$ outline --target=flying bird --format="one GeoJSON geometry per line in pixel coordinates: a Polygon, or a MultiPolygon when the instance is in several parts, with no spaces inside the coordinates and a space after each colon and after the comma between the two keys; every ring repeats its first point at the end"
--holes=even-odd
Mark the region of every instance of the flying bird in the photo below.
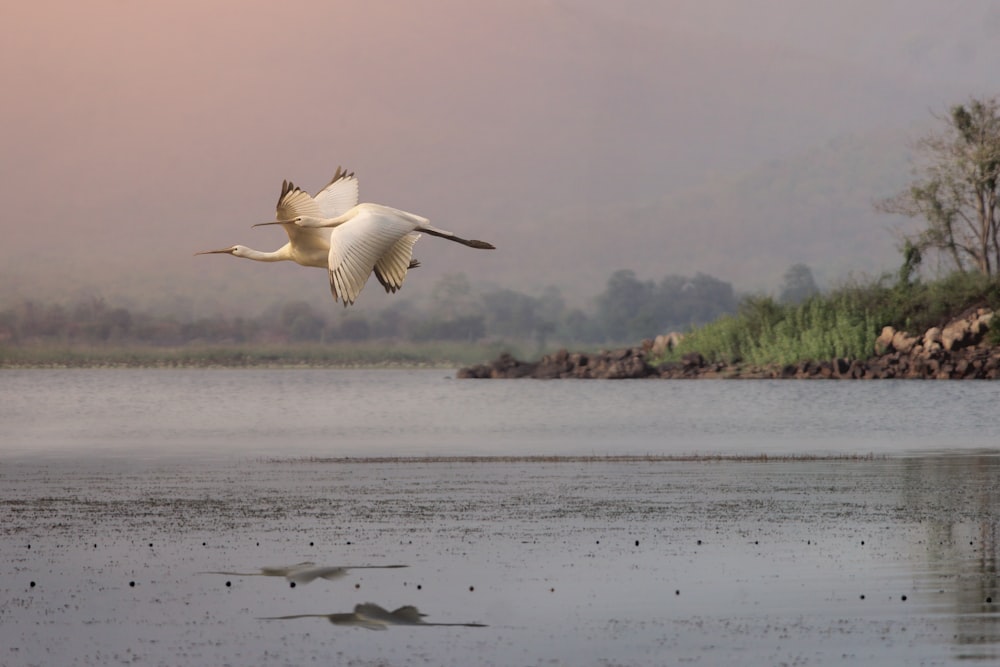
{"type": "MultiPolygon", "coordinates": [[[[356,176],[338,167],[332,180],[314,197],[288,181],[284,181],[276,208],[276,220],[285,221],[302,215],[324,219],[344,214],[358,204],[358,182],[356,176]]],[[[331,253],[330,238],[333,230],[321,227],[311,228],[290,224],[283,224],[289,240],[283,247],[271,252],[260,251],[241,245],[235,245],[224,249],[204,251],[194,254],[226,254],[262,262],[293,261],[303,266],[330,269],[328,262],[331,253]]],[[[408,234],[399,238],[376,258],[368,272],[374,273],[387,292],[395,292],[402,287],[408,269],[419,267],[419,261],[412,259],[412,249],[420,234],[408,234]]]]}
{"type": "Polygon", "coordinates": [[[409,567],[405,565],[396,565],[330,566],[318,566],[313,562],[308,561],[286,566],[268,566],[260,568],[258,572],[243,572],[211,571],[203,572],[199,574],[217,574],[233,576],[270,576],[283,577],[290,582],[297,584],[307,584],[319,578],[333,580],[346,576],[348,570],[355,569],[391,569],[409,567]]]}
{"type": "MultiPolygon", "coordinates": [[[[496,249],[493,245],[485,241],[465,239],[451,232],[432,226],[427,218],[387,206],[371,203],[360,203],[334,216],[299,213],[274,222],[262,223],[253,226],[283,225],[291,237],[296,233],[316,232],[331,228],[327,266],[329,271],[330,288],[335,300],[340,300],[346,306],[354,303],[373,271],[388,291],[381,269],[387,256],[402,256],[401,244],[408,250],[422,232],[478,249],[496,249]],[[292,233],[291,227],[300,231],[292,233]]],[[[405,276],[405,269],[399,279],[400,287],[405,276]]]]}
{"type": "Polygon", "coordinates": [[[422,620],[427,614],[420,613],[416,607],[411,605],[402,606],[391,612],[377,604],[368,602],[356,605],[352,613],[312,614],[305,614],[271,617],[264,617],[260,620],[281,620],[303,618],[325,618],[335,625],[353,626],[362,627],[373,630],[386,630],[389,625],[467,627],[488,627],[478,623],[429,623],[422,620]]]}

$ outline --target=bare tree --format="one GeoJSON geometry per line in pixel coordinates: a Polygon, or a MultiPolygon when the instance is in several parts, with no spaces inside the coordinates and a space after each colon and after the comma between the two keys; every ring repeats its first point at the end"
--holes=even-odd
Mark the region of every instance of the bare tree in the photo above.
{"type": "Polygon", "coordinates": [[[918,251],[934,250],[943,253],[959,271],[974,270],[988,276],[1000,274],[1000,217],[998,213],[998,181],[1000,177],[1000,104],[996,98],[981,99],[971,98],[967,104],[952,107],[948,115],[938,117],[945,125],[943,130],[920,139],[914,147],[920,161],[916,168],[916,179],[907,190],[875,204],[878,211],[925,219],[928,227],[906,239],[918,251]]]}

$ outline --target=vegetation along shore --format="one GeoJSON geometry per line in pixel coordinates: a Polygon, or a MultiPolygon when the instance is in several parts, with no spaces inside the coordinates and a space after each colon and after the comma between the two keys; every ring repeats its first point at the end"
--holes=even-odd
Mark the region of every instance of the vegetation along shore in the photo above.
{"type": "Polygon", "coordinates": [[[815,295],[799,304],[781,304],[769,298],[745,298],[737,315],[725,316],[684,334],[674,332],[643,341],[640,345],[595,353],[559,351],[529,363],[504,353],[491,363],[464,367],[457,373],[460,378],[595,378],[599,379],[668,378],[961,379],[1000,379],[1000,319],[994,321],[994,314],[1000,306],[1000,285],[995,279],[978,274],[957,272],[942,280],[927,283],[903,280],[887,286],[885,279],[865,285],[846,286],[825,295],[815,295]]]}
{"type": "MultiPolygon", "coordinates": [[[[823,295],[802,292],[782,302],[763,297],[744,299],[736,315],[725,315],[685,334],[669,333],[644,342],[641,346],[592,355],[560,352],[529,364],[504,355],[490,364],[461,369],[460,377],[619,378],[657,377],[808,378],[1000,378],[1000,323],[993,324],[1000,300],[1000,102],[997,98],[972,99],[938,118],[944,127],[920,139],[914,147],[916,177],[907,188],[875,205],[879,210],[922,220],[924,228],[901,239],[902,263],[896,276],[886,275],[867,284],[846,285],[823,295]],[[921,265],[926,255],[936,257],[939,276],[945,266],[951,273],[929,283],[921,280],[921,265]]],[[[804,271],[789,271],[786,284],[803,283],[804,271]]]]}
{"type": "Polygon", "coordinates": [[[878,210],[915,219],[922,226],[900,237],[901,264],[895,273],[849,281],[821,292],[807,264],[791,264],[777,297],[740,294],[729,283],[705,274],[665,276],[659,283],[641,280],[630,270],[617,270],[608,279],[605,290],[582,305],[571,305],[554,285],[532,295],[497,286],[474,287],[464,274],[445,275],[433,289],[429,302],[399,301],[380,311],[359,311],[336,317],[299,300],[272,306],[253,317],[214,312],[153,313],[111,305],[96,296],[68,306],[25,301],[0,309],[0,367],[461,367],[459,378],[1000,378],[1000,321],[993,316],[1000,308],[1000,98],[972,99],[936,117],[942,126],[914,144],[914,180],[903,190],[875,204],[878,210]],[[539,361],[520,361],[532,354],[539,361]]]}

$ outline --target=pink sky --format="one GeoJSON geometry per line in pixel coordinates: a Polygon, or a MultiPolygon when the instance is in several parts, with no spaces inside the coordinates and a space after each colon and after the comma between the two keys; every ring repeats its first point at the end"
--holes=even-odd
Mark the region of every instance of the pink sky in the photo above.
{"type": "MultiPolygon", "coordinates": [[[[228,258],[192,258],[193,251],[238,243],[273,250],[283,238],[248,226],[270,218],[283,177],[312,190],[324,184],[339,163],[358,172],[363,198],[415,211],[462,235],[494,241],[500,250],[485,257],[425,240],[418,247],[427,286],[442,273],[459,270],[520,289],[537,267],[537,282],[588,283],[599,293],[610,268],[630,267],[630,250],[616,245],[610,221],[587,220],[558,231],[545,222],[564,209],[650,200],[728,169],[744,169],[842,135],[888,124],[905,107],[907,124],[953,96],[994,91],[976,89],[997,50],[996,41],[971,40],[980,50],[939,52],[923,38],[952,17],[945,9],[900,13],[908,3],[801,3],[784,0],[732,3],[630,1],[612,6],[595,0],[356,2],[194,2],[148,3],[102,0],[83,3],[43,2],[7,3],[0,26],[0,76],[6,99],[0,110],[0,193],[4,202],[0,298],[53,293],[52,285],[85,284],[103,294],[155,294],[207,285],[229,299],[252,305],[253,294],[239,292],[238,285],[280,276],[319,304],[326,298],[324,277],[253,265],[228,258]],[[579,265],[548,266],[524,247],[589,242],[579,265]],[[964,59],[964,81],[946,66],[964,59]]],[[[669,271],[652,265],[634,267],[656,279],[669,271]]],[[[992,21],[989,3],[974,2],[992,21]]]]}

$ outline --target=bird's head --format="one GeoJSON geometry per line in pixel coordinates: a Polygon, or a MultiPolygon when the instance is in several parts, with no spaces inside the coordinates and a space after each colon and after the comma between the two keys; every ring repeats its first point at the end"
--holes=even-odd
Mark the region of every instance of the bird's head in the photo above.
{"type": "Polygon", "coordinates": [[[304,228],[323,228],[335,226],[340,223],[331,223],[331,221],[323,218],[305,215],[301,215],[292,218],[270,222],[254,224],[253,227],[272,225],[293,225],[304,228]]]}
{"type": "Polygon", "coordinates": [[[230,254],[239,257],[245,256],[248,249],[247,247],[240,245],[235,245],[231,247],[222,249],[197,252],[195,255],[212,254],[230,254]]]}
{"type": "Polygon", "coordinates": [[[286,225],[288,224],[301,225],[303,218],[302,216],[298,216],[293,218],[262,223],[258,223],[251,226],[254,227],[274,225],[286,225]]]}

